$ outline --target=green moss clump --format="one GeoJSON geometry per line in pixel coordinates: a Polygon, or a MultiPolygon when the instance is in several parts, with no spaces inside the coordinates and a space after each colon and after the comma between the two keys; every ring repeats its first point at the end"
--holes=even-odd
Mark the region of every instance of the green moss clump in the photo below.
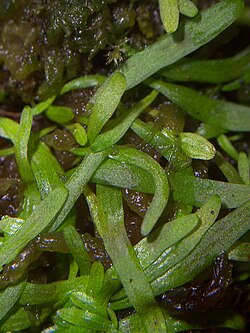
{"type": "Polygon", "coordinates": [[[78,76],[101,71],[108,72],[114,65],[113,61],[107,63],[107,54],[111,50],[124,43],[129,44],[127,49],[144,47],[154,41],[157,36],[163,31],[159,18],[157,1],[141,1],[93,0],[89,1],[71,0],[57,0],[53,1],[35,0],[23,0],[17,1],[3,0],[0,5],[0,62],[3,71],[7,73],[8,79],[3,82],[4,89],[10,94],[20,96],[25,103],[31,103],[35,100],[41,100],[58,93],[64,83],[78,76]]]}

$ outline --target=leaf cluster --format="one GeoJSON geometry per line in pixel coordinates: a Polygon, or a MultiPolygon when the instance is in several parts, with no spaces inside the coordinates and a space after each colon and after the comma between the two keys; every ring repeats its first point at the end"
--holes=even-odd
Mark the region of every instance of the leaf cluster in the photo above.
{"type": "MultiPolygon", "coordinates": [[[[242,0],[223,0],[217,4],[199,13],[195,18],[183,22],[174,35],[166,34],[146,49],[136,53],[110,75],[86,75],[68,82],[53,96],[39,103],[23,108],[19,122],[7,117],[0,117],[0,136],[9,146],[1,150],[1,157],[14,156],[23,188],[23,199],[17,216],[4,216],[0,222],[0,267],[0,331],[21,331],[44,327],[43,333],[58,332],[180,332],[186,330],[220,327],[244,331],[246,323],[242,315],[234,309],[209,309],[205,312],[187,317],[174,314],[156,300],[161,294],[199,278],[208,279],[211,266],[216,258],[222,254],[241,264],[249,262],[250,194],[250,172],[249,151],[239,146],[250,127],[250,105],[222,98],[212,99],[206,89],[197,89],[196,82],[212,83],[217,92],[237,91],[239,79],[248,85],[249,49],[245,49],[235,56],[222,60],[198,60],[186,56],[211,41],[238,18],[243,7],[242,0]],[[151,199],[145,212],[141,214],[140,239],[135,245],[131,243],[125,227],[127,207],[123,195],[124,189],[149,194],[151,199]],[[100,238],[113,265],[105,267],[90,255],[86,242],[78,227],[84,227],[85,216],[77,214],[78,202],[86,204],[84,212],[93,223],[95,238],[100,238]],[[61,103],[66,94],[93,89],[92,96],[85,105],[86,113],[77,118],[72,107],[61,103]],[[49,252],[56,257],[53,277],[47,274],[42,284],[31,273],[44,258],[43,252],[49,252]],[[57,145],[50,147],[51,138],[63,144],[58,134],[64,132],[70,142],[60,149],[73,156],[72,166],[64,169],[56,157],[57,145]],[[196,162],[216,167],[222,176],[220,180],[195,176],[196,162]],[[31,126],[39,116],[51,124],[34,131],[31,126]],[[134,135],[143,147],[128,140],[134,135]],[[153,148],[153,158],[144,148],[153,148]],[[233,66],[233,70],[227,72],[227,66],[233,66]],[[197,126],[189,126],[190,119],[197,126]],[[131,102],[129,93],[134,94],[131,102]],[[122,317],[119,311],[125,311],[122,317]]],[[[67,24],[55,20],[51,38],[56,31],[65,36],[71,33],[70,24],[85,24],[60,16],[67,24]]],[[[235,279],[244,281],[250,277],[247,265],[244,272],[235,270],[235,279]]],[[[68,2],[55,2],[56,10],[68,2]]],[[[102,2],[95,1],[98,10],[103,9],[102,2]]],[[[184,2],[179,1],[180,9],[184,11],[184,2]]],[[[188,7],[192,2],[185,2],[188,7]]]]}

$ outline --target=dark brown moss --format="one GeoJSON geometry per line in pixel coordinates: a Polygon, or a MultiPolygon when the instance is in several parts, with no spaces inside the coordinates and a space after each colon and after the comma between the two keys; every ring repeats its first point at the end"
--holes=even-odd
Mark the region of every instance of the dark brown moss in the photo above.
{"type": "Polygon", "coordinates": [[[213,269],[212,277],[209,282],[193,283],[173,289],[165,293],[162,297],[162,305],[166,307],[170,312],[179,313],[203,312],[212,307],[218,306],[218,302],[223,298],[227,289],[232,281],[232,266],[229,262],[226,254],[224,252],[222,255],[215,259],[213,269]]]}

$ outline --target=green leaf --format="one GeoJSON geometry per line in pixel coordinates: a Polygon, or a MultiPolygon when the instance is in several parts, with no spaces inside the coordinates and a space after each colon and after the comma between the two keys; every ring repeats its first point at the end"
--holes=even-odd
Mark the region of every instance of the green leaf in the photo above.
{"type": "Polygon", "coordinates": [[[217,196],[212,196],[209,201],[202,206],[196,213],[200,220],[200,224],[198,224],[196,229],[191,234],[184,238],[177,244],[171,248],[168,248],[147,268],[145,272],[147,276],[150,281],[156,279],[163,274],[172,267],[177,264],[191,253],[200,241],[203,236],[207,231],[211,227],[215,221],[219,213],[221,206],[221,199],[217,196]]]}
{"type": "Polygon", "coordinates": [[[0,221],[0,229],[4,234],[5,240],[10,234],[10,236],[14,234],[22,225],[24,222],[24,220],[16,217],[11,217],[7,215],[3,215],[0,221]]]}
{"type": "Polygon", "coordinates": [[[194,159],[208,160],[212,159],[215,155],[216,150],[214,146],[207,140],[201,136],[197,134],[193,133],[183,132],[180,135],[182,148],[185,154],[190,157],[194,159]]]}
{"type": "Polygon", "coordinates": [[[101,292],[104,278],[104,269],[103,265],[99,262],[97,261],[92,264],[89,276],[89,279],[86,291],[87,293],[96,297],[101,292]]]}
{"type": "Polygon", "coordinates": [[[34,116],[38,115],[42,113],[53,103],[56,98],[56,96],[53,96],[51,97],[46,100],[41,102],[33,107],[32,107],[31,111],[32,109],[32,115],[34,116]]]}
{"type": "Polygon", "coordinates": [[[31,320],[30,320],[28,312],[22,307],[23,308],[20,308],[15,312],[9,316],[5,318],[4,322],[1,322],[0,325],[0,332],[18,331],[28,329],[32,324],[31,320]]]}
{"type": "Polygon", "coordinates": [[[144,325],[148,332],[166,332],[165,321],[160,309],[158,307],[147,279],[143,272],[132,246],[129,241],[124,225],[124,220],[122,202],[122,197],[120,191],[117,189],[101,185],[97,185],[97,194],[99,217],[95,222],[98,231],[102,237],[107,251],[111,258],[114,266],[121,280],[128,297],[141,319],[142,328],[144,325]]]}
{"type": "Polygon", "coordinates": [[[30,283],[26,282],[25,287],[20,299],[19,303],[25,306],[28,304],[30,305],[45,306],[60,302],[65,302],[69,297],[69,293],[76,290],[80,292],[82,291],[86,291],[86,287],[88,282],[88,276],[83,276],[68,280],[57,281],[50,283],[44,284],[40,284],[30,283]]]}
{"type": "Polygon", "coordinates": [[[218,152],[217,151],[215,161],[217,165],[224,175],[228,181],[228,182],[238,184],[243,184],[243,181],[237,171],[230,162],[229,162],[218,152]]]}
{"type": "Polygon", "coordinates": [[[96,170],[91,179],[91,182],[106,185],[112,185],[118,187],[131,189],[147,193],[153,194],[155,191],[155,184],[152,178],[150,173],[141,168],[131,164],[127,164],[115,160],[109,159],[102,163],[98,169],[96,170]]]}
{"type": "Polygon", "coordinates": [[[127,89],[130,89],[143,81],[165,66],[172,64],[210,41],[218,35],[235,21],[243,8],[243,1],[239,0],[223,0],[206,10],[201,11],[195,18],[182,23],[176,33],[169,35],[162,36],[160,40],[148,47],[142,51],[137,53],[126,61],[119,70],[124,74],[127,82],[127,89]]]}
{"type": "Polygon", "coordinates": [[[177,170],[182,169],[188,167],[191,163],[191,159],[186,155],[184,153],[181,148],[181,141],[178,135],[173,131],[163,128],[162,131],[155,131],[152,126],[144,122],[139,119],[137,119],[130,128],[145,141],[154,147],[160,154],[166,158],[173,169],[177,170]]]}
{"type": "Polygon", "coordinates": [[[250,46],[239,53],[232,57],[224,59],[212,60],[204,60],[185,58],[174,64],[167,67],[160,71],[160,74],[167,78],[169,80],[187,82],[204,82],[217,84],[233,80],[241,76],[249,66],[250,56],[250,46]]]}
{"type": "Polygon", "coordinates": [[[176,265],[169,269],[155,280],[151,284],[154,291],[157,294],[167,290],[181,285],[190,281],[194,278],[213,262],[214,258],[221,254],[223,251],[227,251],[232,245],[250,229],[250,200],[244,204],[213,224],[203,236],[197,247],[185,258],[176,265]]]}
{"type": "MultiPolygon", "coordinates": [[[[164,313],[166,320],[168,331],[172,333],[193,330],[199,330],[216,328],[220,327],[243,331],[245,330],[246,324],[242,316],[235,312],[230,310],[225,310],[217,309],[212,311],[200,312],[198,317],[197,314],[189,314],[188,318],[182,317],[178,317],[171,315],[165,310],[164,313]]],[[[123,319],[119,322],[119,333],[141,332],[141,327],[139,318],[136,314],[123,319]]]]}
{"type": "Polygon", "coordinates": [[[197,127],[196,133],[208,139],[212,138],[217,137],[222,134],[223,134],[228,131],[224,129],[219,127],[214,127],[216,126],[205,123],[201,123],[198,128],[197,127]]]}
{"type": "Polygon", "coordinates": [[[179,5],[179,9],[180,13],[189,17],[193,17],[197,15],[198,14],[198,10],[197,8],[192,1],[188,0],[178,0],[179,5]]]}
{"type": "Polygon", "coordinates": [[[250,163],[249,158],[246,154],[245,152],[240,152],[238,156],[238,166],[239,174],[245,185],[250,185],[250,163]]]}
{"type": "Polygon", "coordinates": [[[231,142],[226,135],[220,135],[217,139],[217,141],[220,147],[231,157],[236,161],[238,161],[238,153],[236,149],[234,147],[231,142]]]}
{"type": "Polygon", "coordinates": [[[21,116],[19,128],[16,134],[15,143],[15,156],[18,167],[18,170],[23,181],[27,183],[30,183],[34,181],[34,176],[30,165],[28,153],[28,149],[31,131],[33,117],[32,116],[32,111],[30,107],[25,107],[23,111],[21,116]]]}
{"type": "Polygon", "coordinates": [[[151,158],[147,155],[135,149],[131,148],[121,147],[117,147],[114,151],[110,153],[109,157],[122,163],[126,163],[134,165],[146,171],[151,174],[154,180],[155,186],[155,193],[152,201],[147,211],[142,223],[141,232],[144,236],[148,235],[151,231],[155,225],[158,219],[161,215],[166,206],[168,200],[169,194],[169,186],[167,177],[165,173],[158,163],[151,158]]]}
{"type": "Polygon", "coordinates": [[[18,170],[22,180],[25,184],[23,195],[24,196],[21,208],[19,210],[19,217],[24,219],[28,218],[31,213],[40,202],[41,198],[40,197],[39,192],[35,185],[35,179],[30,163],[30,146],[34,146],[35,142],[34,137],[31,137],[32,121],[33,121],[32,110],[30,107],[26,106],[23,110],[21,115],[20,124],[16,135],[14,148],[16,161],[18,168],[18,170]]]}
{"type": "Polygon", "coordinates": [[[40,142],[31,158],[31,166],[36,182],[38,188],[42,198],[44,198],[50,192],[57,187],[64,185],[63,179],[64,175],[64,171],[48,147],[42,142],[40,142]]]}
{"type": "Polygon", "coordinates": [[[41,202],[41,194],[40,194],[35,182],[27,184],[26,185],[25,189],[24,187],[23,197],[24,195],[21,206],[18,212],[18,217],[26,220],[41,202]]]}
{"type": "Polygon", "coordinates": [[[107,312],[106,308],[102,305],[100,305],[98,301],[93,297],[83,292],[72,292],[70,295],[70,299],[72,303],[83,310],[96,314],[107,319],[107,312]]]}
{"type": "Polygon", "coordinates": [[[7,139],[11,140],[12,143],[15,144],[15,141],[17,133],[19,128],[19,124],[11,119],[9,118],[1,117],[0,120],[0,136],[7,139]]]}
{"type": "Polygon", "coordinates": [[[230,261],[231,260],[232,260],[244,262],[249,262],[250,260],[250,244],[249,242],[239,241],[235,243],[233,247],[229,252],[228,256],[230,261]]]}
{"type": "Polygon", "coordinates": [[[89,120],[88,129],[88,134],[89,142],[92,144],[99,133],[107,121],[108,121],[115,111],[126,88],[126,81],[123,74],[116,72],[111,75],[97,91],[94,95],[91,102],[89,104],[89,108],[91,108],[91,113],[89,120]],[[93,106],[91,107],[91,103],[93,106]]]}
{"type": "Polygon", "coordinates": [[[85,186],[89,181],[94,172],[105,159],[109,152],[110,151],[106,151],[98,153],[87,155],[80,164],[75,170],[69,179],[65,184],[65,186],[68,192],[68,196],[66,201],[62,209],[54,221],[52,227],[51,225],[50,231],[56,230],[63,222],[69,213],[79,197],[82,193],[85,186]]]}
{"type": "Polygon", "coordinates": [[[75,228],[71,225],[68,225],[63,228],[64,236],[66,243],[68,248],[79,268],[80,272],[81,275],[85,275],[89,274],[90,270],[91,264],[90,258],[87,251],[84,246],[83,242],[79,234],[75,228]]]}
{"type": "Polygon", "coordinates": [[[178,85],[150,79],[148,79],[147,84],[164,95],[181,108],[191,116],[208,124],[228,130],[235,131],[250,131],[250,107],[220,100],[213,99],[203,95],[193,89],[178,85]]]}
{"type": "Polygon", "coordinates": [[[68,279],[73,279],[77,276],[79,269],[79,268],[76,262],[73,258],[71,258],[69,264],[69,268],[68,279]]]}
{"type": "Polygon", "coordinates": [[[245,72],[242,76],[235,80],[224,85],[223,86],[221,89],[222,91],[227,92],[228,92],[240,89],[242,86],[242,82],[244,85],[248,85],[250,82],[250,68],[248,67],[245,71],[245,72]]]}
{"type": "Polygon", "coordinates": [[[0,322],[4,317],[13,307],[19,299],[23,291],[24,287],[24,283],[19,283],[18,285],[14,286],[10,286],[5,289],[5,290],[0,292],[0,322]]]}
{"type": "Polygon", "coordinates": [[[123,110],[123,114],[119,118],[112,121],[112,127],[99,135],[97,137],[93,143],[90,147],[92,151],[99,151],[109,147],[113,145],[119,141],[125,134],[129,128],[136,119],[143,111],[146,107],[150,105],[154,100],[157,97],[158,93],[153,90],[149,95],[134,105],[131,109],[127,110],[123,110]]]}
{"type": "Polygon", "coordinates": [[[250,200],[250,186],[247,185],[235,184],[219,181],[208,179],[202,179],[186,173],[186,171],[175,173],[172,184],[173,188],[173,195],[175,200],[184,204],[192,205],[200,207],[204,203],[208,200],[211,195],[215,194],[219,195],[222,201],[222,206],[229,208],[237,208],[248,200],[250,200]],[[185,191],[182,190],[185,188],[185,191]]]}
{"type": "Polygon", "coordinates": [[[22,225],[12,236],[8,237],[6,241],[1,245],[0,250],[0,266],[8,263],[15,258],[16,255],[34,238],[49,225],[58,212],[60,210],[66,199],[68,194],[65,188],[61,187],[56,189],[48,194],[48,195],[37,207],[29,217],[22,225]],[[16,246],[13,249],[13,244],[16,246]]]}
{"type": "Polygon", "coordinates": [[[64,308],[66,309],[61,309],[57,311],[57,317],[58,317],[64,322],[72,324],[78,326],[82,327],[82,329],[87,328],[94,329],[92,330],[105,331],[110,330],[112,327],[112,322],[96,314],[85,311],[79,309],[71,308],[64,308]]]}
{"type": "Polygon", "coordinates": [[[61,95],[73,90],[80,89],[90,88],[93,87],[103,84],[106,79],[106,77],[101,75],[88,75],[90,76],[86,76],[75,79],[65,84],[62,89],[60,93],[61,95]]]}
{"type": "Polygon", "coordinates": [[[179,23],[179,15],[178,0],[159,0],[159,6],[161,19],[165,29],[168,33],[171,33],[176,31],[179,23]]]}
{"type": "MultiPolygon", "coordinates": [[[[189,258],[199,245],[204,236],[212,228],[220,210],[220,200],[218,196],[214,196],[196,213],[200,219],[201,223],[194,231],[185,237],[173,246],[169,248],[165,248],[161,255],[145,269],[145,273],[153,288],[155,295],[158,295],[169,289],[174,287],[174,282],[181,278],[185,279],[189,282],[189,275],[179,276],[177,271],[176,274],[175,279],[171,280],[172,284],[168,285],[165,275],[181,265],[178,264],[185,262],[186,258],[189,258]]],[[[112,303],[112,309],[117,310],[131,306],[126,298],[112,303]]],[[[190,270],[189,274],[192,274],[192,267],[190,266],[190,270]]]]}
{"type": "Polygon", "coordinates": [[[52,121],[60,124],[64,124],[69,122],[74,119],[74,113],[71,108],[63,106],[58,106],[52,105],[50,106],[49,106],[45,113],[48,118],[52,121]]]}
{"type": "Polygon", "coordinates": [[[66,126],[66,127],[72,134],[79,145],[83,146],[87,143],[88,137],[87,139],[87,134],[85,129],[80,123],[76,123],[66,126]]]}
{"type": "Polygon", "coordinates": [[[0,150],[0,157],[12,155],[14,154],[14,147],[9,147],[11,148],[1,149],[0,150]]]}
{"type": "Polygon", "coordinates": [[[197,214],[189,214],[191,215],[184,216],[169,222],[165,223],[161,228],[154,231],[147,237],[143,238],[134,248],[141,265],[144,270],[158,258],[164,251],[183,239],[185,237],[192,231],[197,227],[199,220],[197,214]]]}

